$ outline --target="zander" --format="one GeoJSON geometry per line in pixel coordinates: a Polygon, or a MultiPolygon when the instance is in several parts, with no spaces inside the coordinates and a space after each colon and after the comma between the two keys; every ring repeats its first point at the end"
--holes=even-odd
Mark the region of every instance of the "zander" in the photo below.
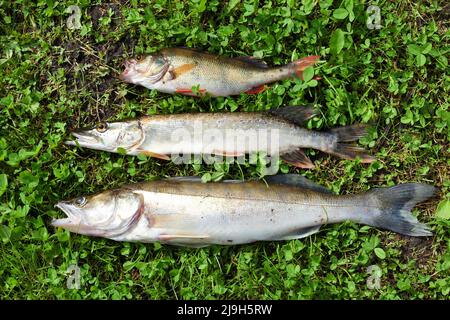
{"type": "Polygon", "coordinates": [[[307,67],[312,65],[318,61],[319,56],[309,56],[283,66],[269,67],[263,61],[250,57],[229,58],[186,48],[167,48],[138,61],[133,59],[125,62],[125,70],[119,77],[126,82],[140,85],[152,89],[167,93],[178,93],[186,95],[195,95],[191,87],[198,86],[198,93],[206,93],[212,96],[224,96],[237,95],[244,92],[252,94],[261,92],[266,84],[295,76],[302,78],[303,71],[307,67]]]}
{"type": "Polygon", "coordinates": [[[311,107],[291,106],[265,112],[203,113],[160,115],[147,116],[137,119],[120,122],[102,123],[94,129],[83,129],[72,132],[77,141],[66,141],[70,145],[78,145],[88,148],[113,152],[124,150],[127,154],[134,155],[143,154],[162,159],[169,160],[171,156],[189,156],[190,160],[192,155],[217,155],[225,157],[239,157],[260,152],[264,152],[273,158],[279,157],[285,161],[297,167],[304,168],[314,168],[313,162],[303,153],[302,148],[313,148],[346,159],[361,158],[361,163],[370,163],[375,159],[368,155],[364,149],[346,142],[355,141],[364,136],[366,131],[366,126],[358,124],[333,129],[329,131],[321,132],[307,129],[302,126],[304,122],[315,115],[315,110],[311,107]]]}
{"type": "Polygon", "coordinates": [[[410,211],[416,204],[432,196],[435,190],[433,186],[416,183],[403,184],[388,188],[377,188],[361,194],[339,196],[299,175],[289,175],[266,176],[267,184],[260,181],[228,181],[212,183],[202,183],[201,179],[190,177],[174,178],[131,185],[93,195],[60,202],[56,206],[65,212],[68,218],[53,220],[53,226],[64,228],[72,232],[122,241],[153,242],[158,241],[169,244],[198,247],[214,244],[228,245],[249,243],[257,241],[270,241],[296,239],[305,237],[318,232],[321,225],[349,221],[389,230],[409,236],[432,236],[429,228],[417,220],[410,211]]]}

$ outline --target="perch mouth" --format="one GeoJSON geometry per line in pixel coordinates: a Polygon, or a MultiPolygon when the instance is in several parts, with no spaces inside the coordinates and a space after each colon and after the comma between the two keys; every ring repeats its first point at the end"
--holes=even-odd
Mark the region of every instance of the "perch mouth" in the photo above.
{"type": "Polygon", "coordinates": [[[119,75],[119,79],[120,79],[126,82],[130,82],[131,84],[131,75],[133,70],[134,72],[137,61],[134,59],[129,60],[125,61],[124,66],[125,66],[125,70],[119,75]]]}

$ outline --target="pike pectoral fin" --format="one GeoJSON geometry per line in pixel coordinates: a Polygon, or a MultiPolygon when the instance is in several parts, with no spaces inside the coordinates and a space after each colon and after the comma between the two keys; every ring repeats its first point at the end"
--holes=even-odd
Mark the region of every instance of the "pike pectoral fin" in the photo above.
{"type": "Polygon", "coordinates": [[[245,155],[245,153],[236,151],[230,151],[214,150],[212,153],[216,155],[219,155],[229,157],[237,157],[245,155]]]}
{"type": "Polygon", "coordinates": [[[160,154],[145,150],[138,150],[140,149],[136,150],[140,153],[151,157],[160,159],[165,160],[170,160],[170,157],[164,154],[160,154]]]}
{"type": "Polygon", "coordinates": [[[319,225],[320,226],[316,226],[303,228],[296,230],[295,231],[280,238],[274,240],[278,241],[279,240],[290,240],[304,238],[318,232],[321,226],[319,225]]]}
{"type": "Polygon", "coordinates": [[[266,87],[265,85],[261,85],[256,87],[255,87],[249,90],[245,91],[246,94],[258,94],[264,91],[266,87]]]}
{"type": "Polygon", "coordinates": [[[311,160],[307,157],[301,149],[297,149],[297,150],[290,152],[282,154],[281,157],[284,161],[289,163],[299,168],[308,169],[312,169],[315,167],[311,160]]]}

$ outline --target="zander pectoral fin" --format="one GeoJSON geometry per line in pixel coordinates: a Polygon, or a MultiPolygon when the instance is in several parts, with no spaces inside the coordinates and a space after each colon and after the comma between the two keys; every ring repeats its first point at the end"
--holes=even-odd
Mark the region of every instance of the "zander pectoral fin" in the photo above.
{"type": "Polygon", "coordinates": [[[295,231],[291,233],[274,240],[290,240],[304,238],[318,232],[320,228],[320,224],[319,226],[308,227],[296,230],[295,231]]]}
{"type": "Polygon", "coordinates": [[[164,160],[170,160],[170,157],[168,155],[155,153],[150,151],[144,150],[140,150],[138,149],[137,151],[142,154],[155,158],[161,159],[164,160]]]}
{"type": "Polygon", "coordinates": [[[199,235],[181,234],[163,234],[159,235],[159,241],[165,241],[180,240],[187,241],[191,239],[194,240],[202,240],[207,239],[210,237],[206,235],[199,235]]]}

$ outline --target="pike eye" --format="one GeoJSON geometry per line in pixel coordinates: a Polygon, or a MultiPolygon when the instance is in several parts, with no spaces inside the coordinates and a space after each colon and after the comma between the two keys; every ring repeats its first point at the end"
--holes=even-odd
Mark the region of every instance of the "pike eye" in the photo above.
{"type": "Polygon", "coordinates": [[[105,132],[106,131],[108,127],[106,122],[102,122],[98,124],[96,128],[97,131],[101,133],[105,132]]]}
{"type": "Polygon", "coordinates": [[[80,198],[76,198],[74,201],[75,205],[79,207],[80,207],[84,206],[87,202],[87,199],[84,197],[78,197],[80,198]]]}

